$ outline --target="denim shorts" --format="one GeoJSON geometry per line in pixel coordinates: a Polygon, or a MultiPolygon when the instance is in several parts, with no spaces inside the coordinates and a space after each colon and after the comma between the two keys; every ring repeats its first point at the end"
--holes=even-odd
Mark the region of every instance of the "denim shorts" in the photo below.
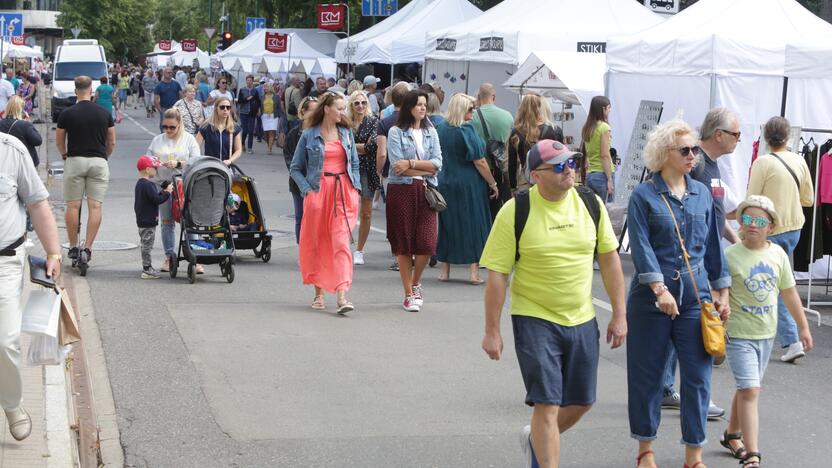
{"type": "Polygon", "coordinates": [[[532,406],[536,403],[562,406],[594,404],[596,397],[597,371],[599,356],[599,346],[600,332],[595,319],[572,327],[564,326],[534,317],[512,315],[512,320],[516,352],[527,393],[525,401],[527,405],[532,406]]]}
{"type": "Polygon", "coordinates": [[[360,171],[361,191],[361,198],[366,199],[373,200],[375,193],[370,191],[369,184],[369,178],[368,173],[362,170],[360,171]]]}
{"type": "Polygon", "coordinates": [[[769,361],[773,345],[774,338],[758,340],[732,338],[726,345],[727,358],[735,378],[737,389],[759,388],[769,361]]]}

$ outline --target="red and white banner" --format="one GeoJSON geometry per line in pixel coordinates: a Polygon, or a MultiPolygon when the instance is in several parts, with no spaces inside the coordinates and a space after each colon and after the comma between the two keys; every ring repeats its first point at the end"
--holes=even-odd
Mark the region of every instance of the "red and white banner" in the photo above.
{"type": "Polygon", "coordinates": [[[12,44],[16,45],[21,46],[25,45],[25,40],[26,36],[25,35],[22,35],[18,36],[12,36],[11,39],[12,44]]]}
{"type": "Polygon", "coordinates": [[[182,47],[183,52],[195,52],[197,49],[197,40],[195,39],[183,39],[181,43],[182,47]]]}
{"type": "Polygon", "coordinates": [[[265,39],[265,49],[270,52],[275,53],[283,53],[287,51],[288,47],[288,34],[274,33],[266,32],[265,39]]]}
{"type": "Polygon", "coordinates": [[[158,44],[161,51],[170,51],[171,49],[171,40],[167,40],[161,39],[158,44]]]}
{"type": "Polygon", "coordinates": [[[346,16],[344,5],[340,4],[319,4],[317,7],[317,28],[333,31],[338,31],[344,29],[346,19],[345,14],[346,16]]]}

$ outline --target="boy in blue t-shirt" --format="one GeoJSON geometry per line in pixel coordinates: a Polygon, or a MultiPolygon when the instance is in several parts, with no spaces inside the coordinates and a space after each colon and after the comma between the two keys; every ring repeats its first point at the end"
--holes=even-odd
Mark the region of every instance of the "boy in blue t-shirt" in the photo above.
{"type": "Polygon", "coordinates": [[[157,172],[156,168],[162,165],[159,159],[144,155],[137,160],[137,167],[140,177],[135,186],[134,208],[140,239],[142,263],[143,270],[141,275],[141,279],[158,279],[161,275],[152,267],[151,254],[155,241],[155,233],[158,222],[159,206],[170,198],[170,194],[173,190],[173,185],[165,180],[161,192],[157,185],[149,179],[155,177],[157,172]]]}
{"type": "Polygon", "coordinates": [[[777,215],[772,201],[764,196],[751,195],[737,207],[736,212],[741,225],[739,236],[743,242],[726,247],[725,255],[732,278],[730,297],[731,315],[725,328],[730,339],[726,345],[727,358],[735,378],[737,390],[732,403],[731,419],[720,443],[729,450],[734,457],[742,460],[745,468],[759,467],[761,458],[758,446],[759,423],[758,402],[762,379],[769,360],[777,330],[778,310],[778,296],[782,295],[784,302],[799,328],[799,335],[805,351],[812,349],[813,341],[800,298],[797,292],[788,256],[782,248],[766,239],[777,222],[777,215]]]}

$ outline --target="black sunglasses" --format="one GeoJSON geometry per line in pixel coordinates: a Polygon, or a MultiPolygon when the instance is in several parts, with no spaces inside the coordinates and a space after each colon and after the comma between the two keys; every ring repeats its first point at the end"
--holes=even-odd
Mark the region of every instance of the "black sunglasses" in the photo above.
{"type": "Polygon", "coordinates": [[[173,130],[177,129],[177,126],[165,125],[164,126],[163,124],[162,129],[167,130],[173,130]]]}
{"type": "Polygon", "coordinates": [[[369,103],[366,101],[356,101],[352,104],[355,106],[365,106],[369,103]]]}
{"type": "Polygon", "coordinates": [[[718,129],[721,131],[732,136],[738,141],[740,141],[741,133],[742,132],[734,132],[723,129],[718,129]]]}
{"type": "Polygon", "coordinates": [[[700,152],[701,148],[698,146],[694,146],[690,147],[687,147],[677,148],[677,150],[683,157],[687,157],[693,154],[693,156],[698,156],[700,152]]]}
{"type": "Polygon", "coordinates": [[[231,108],[231,106],[229,105],[221,105],[217,107],[221,110],[230,110],[231,108]]]}

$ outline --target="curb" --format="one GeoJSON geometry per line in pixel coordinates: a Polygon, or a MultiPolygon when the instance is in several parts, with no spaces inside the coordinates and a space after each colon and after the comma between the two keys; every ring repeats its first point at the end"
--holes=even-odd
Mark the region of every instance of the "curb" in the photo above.
{"type": "Polygon", "coordinates": [[[111,467],[124,467],[124,455],[120,440],[120,433],[118,427],[114,401],[103,350],[88,282],[83,278],[72,276],[71,286],[74,294],[76,309],[79,313],[79,327],[82,332],[82,342],[86,355],[92,394],[92,403],[97,417],[98,439],[100,466],[111,467]]]}

